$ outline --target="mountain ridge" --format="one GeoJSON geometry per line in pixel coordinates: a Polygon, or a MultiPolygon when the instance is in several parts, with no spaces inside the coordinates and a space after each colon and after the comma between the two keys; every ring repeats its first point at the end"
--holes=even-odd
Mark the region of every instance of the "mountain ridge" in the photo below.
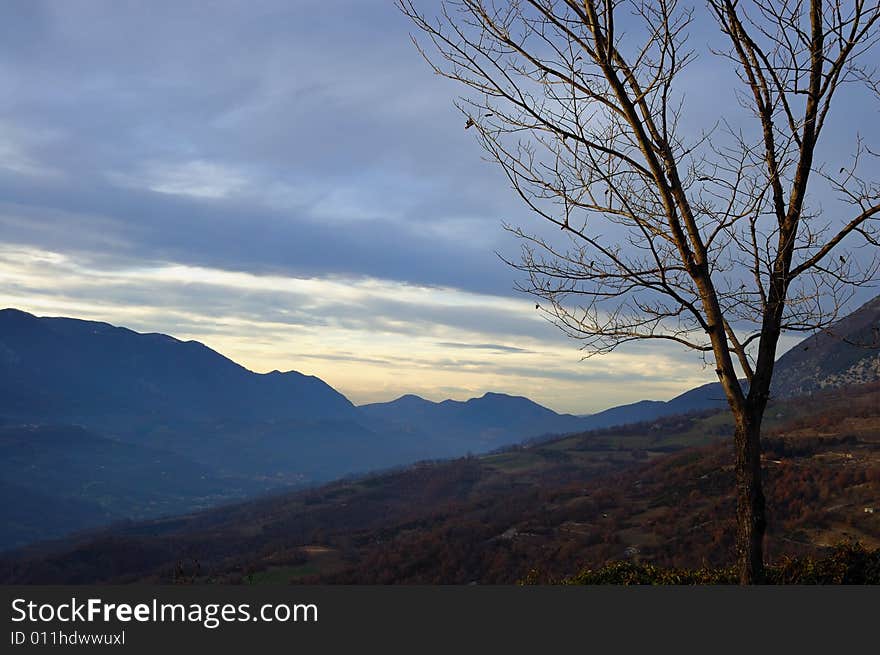
{"type": "MultiPolygon", "coordinates": [[[[0,466],[0,483],[24,493],[39,511],[13,515],[17,526],[0,545],[40,538],[39,515],[56,516],[55,526],[71,526],[63,511],[66,489],[86,489],[88,493],[75,494],[69,512],[91,526],[99,516],[124,517],[138,513],[145,498],[169,513],[184,511],[208,498],[230,497],[217,489],[235,489],[233,496],[319,483],[349,475],[396,467],[427,459],[442,459],[488,452],[526,441],[537,442],[556,435],[579,433],[726,407],[726,401],[718,382],[688,390],[667,401],[643,400],[584,416],[560,414],[525,397],[490,391],[468,400],[431,401],[413,394],[357,407],[321,378],[296,371],[255,373],[198,341],[183,341],[161,333],[141,333],[107,323],[60,317],[38,317],[17,309],[0,309],[0,449],[6,461],[22,468],[38,465],[40,473],[30,479],[0,466]],[[164,488],[156,490],[131,467],[138,459],[172,463],[179,477],[200,476],[213,488],[162,481],[164,488]],[[33,428],[61,430],[59,438],[73,441],[52,443],[48,459],[36,451],[33,428]],[[78,448],[92,454],[92,465],[64,466],[64,457],[76,457],[78,448]],[[100,467],[130,470],[129,480],[108,479],[100,467]],[[126,489],[116,500],[98,492],[104,484],[126,489]],[[139,486],[123,485],[140,479],[139,486]]],[[[777,360],[775,396],[782,397],[858,382],[880,380],[880,352],[852,344],[872,338],[880,331],[880,296],[843,319],[830,330],[807,338],[777,360]]]]}
{"type": "MultiPolygon", "coordinates": [[[[8,344],[10,333],[39,326],[53,328],[38,335],[38,346],[52,346],[52,331],[70,339],[81,337],[85,331],[116,340],[143,341],[150,349],[172,347],[186,355],[173,372],[161,371],[163,380],[180,378],[182,371],[198,379],[210,363],[215,395],[211,409],[224,411],[239,417],[251,403],[258,408],[285,406],[289,409],[279,417],[263,411],[269,419],[302,417],[302,412],[311,417],[359,420],[363,414],[373,417],[388,414],[395,410],[435,412],[439,407],[458,412],[496,402],[512,406],[519,402],[519,412],[531,411],[552,421],[547,431],[559,428],[598,428],[629,421],[638,421],[682,412],[725,406],[724,396],[719,383],[709,383],[686,391],[667,401],[645,399],[585,415],[575,415],[557,412],[523,396],[493,391],[464,400],[449,399],[434,401],[409,393],[389,401],[369,403],[357,406],[321,378],[294,370],[286,371],[254,372],[197,340],[182,340],[159,332],[141,333],[105,322],[62,317],[39,317],[15,308],[0,309],[0,392],[0,416],[15,417],[16,413],[9,400],[23,395],[21,388],[10,388],[9,365],[22,363],[22,354],[8,344]],[[217,387],[234,382],[236,377],[250,379],[249,393],[220,393],[217,387]],[[313,390],[307,400],[291,405],[291,393],[313,390]],[[321,402],[315,402],[316,397],[326,403],[326,409],[320,411],[321,402]],[[273,393],[265,393],[274,385],[273,393]],[[217,398],[228,402],[216,403],[217,398]],[[262,396],[261,403],[254,396],[262,396]]],[[[870,382],[880,377],[880,301],[879,295],[842,319],[830,329],[808,337],[777,359],[773,394],[783,397],[842,384],[870,382]],[[853,339],[876,342],[873,348],[853,345],[853,339]],[[848,367],[844,371],[835,370],[842,362],[848,367]]],[[[150,358],[145,355],[123,363],[129,366],[148,364],[150,358]]],[[[46,401],[45,394],[34,391],[31,384],[32,397],[46,401]]],[[[148,381],[141,390],[155,391],[156,384],[148,381]]]]}
{"type": "Polygon", "coordinates": [[[141,333],[106,323],[59,317],[40,318],[16,309],[0,309],[0,414],[15,418],[37,413],[38,418],[86,423],[100,428],[115,427],[101,424],[109,405],[134,413],[161,414],[176,420],[249,415],[270,418],[294,418],[307,409],[312,417],[353,417],[357,414],[351,401],[318,378],[297,372],[256,374],[198,341],[184,341],[159,333],[141,333]],[[28,399],[42,401],[36,409],[28,407],[28,399]]]}

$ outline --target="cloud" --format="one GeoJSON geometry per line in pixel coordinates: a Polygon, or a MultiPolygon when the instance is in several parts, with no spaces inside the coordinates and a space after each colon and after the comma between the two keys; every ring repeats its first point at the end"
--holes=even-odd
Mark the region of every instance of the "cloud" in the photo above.
{"type": "Polygon", "coordinates": [[[439,346],[457,349],[469,349],[486,350],[501,353],[532,353],[532,351],[507,345],[486,343],[470,343],[448,342],[438,342],[439,346]]]}
{"type": "Polygon", "coordinates": [[[53,177],[59,175],[59,171],[47,163],[41,163],[34,153],[44,144],[52,141],[54,137],[50,130],[34,131],[23,130],[6,121],[0,123],[0,169],[15,174],[38,178],[53,177]]]}
{"type": "Polygon", "coordinates": [[[109,178],[122,184],[135,187],[142,185],[148,189],[159,193],[217,199],[229,196],[240,191],[249,182],[245,176],[226,166],[202,160],[194,160],[169,165],[161,162],[146,163],[136,175],[119,175],[109,174],[109,178]]]}
{"type": "Polygon", "coordinates": [[[112,235],[117,255],[255,272],[280,271],[296,275],[350,275],[511,294],[512,274],[493,256],[506,240],[498,225],[515,207],[506,194],[486,194],[486,189],[506,187],[499,172],[479,161],[477,147],[462,130],[446,84],[430,75],[409,42],[407,22],[389,3],[219,3],[207,11],[203,6],[160,2],[150,8],[101,2],[82,6],[35,2],[3,21],[11,43],[40,42],[40,49],[7,47],[0,68],[0,86],[15,102],[0,106],[0,148],[6,156],[0,184],[7,210],[0,219],[7,241],[92,255],[107,251],[105,241],[112,235]],[[59,178],[39,181],[31,174],[52,169],[59,178]]]}

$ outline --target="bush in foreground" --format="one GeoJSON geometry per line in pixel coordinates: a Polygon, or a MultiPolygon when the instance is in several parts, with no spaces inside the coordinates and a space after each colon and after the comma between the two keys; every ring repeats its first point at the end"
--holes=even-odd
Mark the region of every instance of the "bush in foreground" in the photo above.
{"type": "MultiPolygon", "coordinates": [[[[852,584],[880,584],[880,548],[870,551],[857,543],[836,545],[826,557],[818,558],[807,557],[787,558],[779,564],[766,567],[767,584],[783,585],[796,584],[829,585],[852,584]]],[[[739,583],[734,567],[720,568],[680,569],[659,567],[653,564],[614,560],[597,569],[584,569],[572,577],[548,581],[552,584],[578,585],[731,585],[739,583]]],[[[542,582],[537,571],[533,571],[521,584],[538,584],[542,582]]]]}

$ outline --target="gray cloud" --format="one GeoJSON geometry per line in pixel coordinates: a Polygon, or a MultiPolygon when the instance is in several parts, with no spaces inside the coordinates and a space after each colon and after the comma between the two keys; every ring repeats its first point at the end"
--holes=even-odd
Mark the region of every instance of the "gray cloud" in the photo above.
{"type": "Polygon", "coordinates": [[[13,224],[6,206],[2,220],[7,241],[101,252],[112,234],[120,255],[260,272],[283,271],[293,275],[358,275],[511,294],[513,275],[492,253],[506,242],[498,223],[520,210],[505,192],[500,174],[482,162],[449,99],[454,88],[431,75],[408,41],[409,26],[389,2],[216,3],[209,8],[199,3],[27,3],[4,18],[6,61],[0,65],[0,86],[16,101],[0,104],[0,140],[12,138],[30,162],[58,175],[36,176],[6,170],[0,179],[3,200],[18,205],[28,224],[13,224]],[[237,193],[221,198],[199,198],[149,191],[149,170],[176,170],[198,161],[242,177],[237,193]],[[12,48],[10,43],[40,43],[40,48],[12,48]]]}
{"type": "Polygon", "coordinates": [[[521,348],[499,344],[485,343],[472,343],[450,342],[437,342],[439,346],[456,349],[471,349],[484,350],[502,353],[533,353],[533,351],[521,348]]]}
{"type": "MultiPolygon", "coordinates": [[[[120,270],[94,270],[90,276],[82,276],[79,269],[62,265],[51,269],[42,264],[39,271],[7,283],[7,292],[111,306],[133,305],[152,308],[156,311],[187,312],[204,316],[270,323],[286,326],[315,329],[328,327],[366,333],[386,332],[406,336],[416,336],[438,333],[445,328],[492,335],[509,339],[525,338],[549,342],[565,342],[565,337],[543,321],[535,320],[528,303],[499,307],[485,306],[476,311],[473,307],[432,303],[429,295],[421,301],[410,298],[403,300],[387,296],[393,289],[380,294],[361,293],[355,298],[341,299],[333,295],[322,295],[321,287],[314,291],[260,289],[259,277],[251,278],[248,288],[232,288],[221,280],[215,283],[149,278],[119,278],[120,270]],[[64,285],[52,285],[53,277],[64,278],[64,285]]],[[[525,348],[484,343],[437,342],[441,347],[502,352],[533,353],[525,348]]],[[[358,283],[339,280],[338,287],[354,286],[358,283]]]]}

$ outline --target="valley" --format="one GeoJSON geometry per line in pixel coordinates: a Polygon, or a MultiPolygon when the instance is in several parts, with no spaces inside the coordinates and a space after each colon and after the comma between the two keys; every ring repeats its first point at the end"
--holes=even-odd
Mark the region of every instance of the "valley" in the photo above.
{"type": "MultiPolygon", "coordinates": [[[[47,545],[24,551],[2,561],[6,582],[154,582],[317,583],[508,584],[527,578],[553,582],[609,560],[643,561],[668,566],[722,566],[730,561],[733,546],[731,429],[725,413],[709,411],[529,443],[488,454],[434,463],[426,462],[383,473],[334,482],[319,488],[284,494],[171,519],[142,522],[89,536],[70,544],[47,545]]],[[[773,404],[765,435],[766,484],[770,522],[766,549],[771,562],[793,555],[820,554],[835,544],[854,539],[869,548],[880,548],[880,512],[870,512],[880,501],[880,384],[870,384],[773,404]]]]}

